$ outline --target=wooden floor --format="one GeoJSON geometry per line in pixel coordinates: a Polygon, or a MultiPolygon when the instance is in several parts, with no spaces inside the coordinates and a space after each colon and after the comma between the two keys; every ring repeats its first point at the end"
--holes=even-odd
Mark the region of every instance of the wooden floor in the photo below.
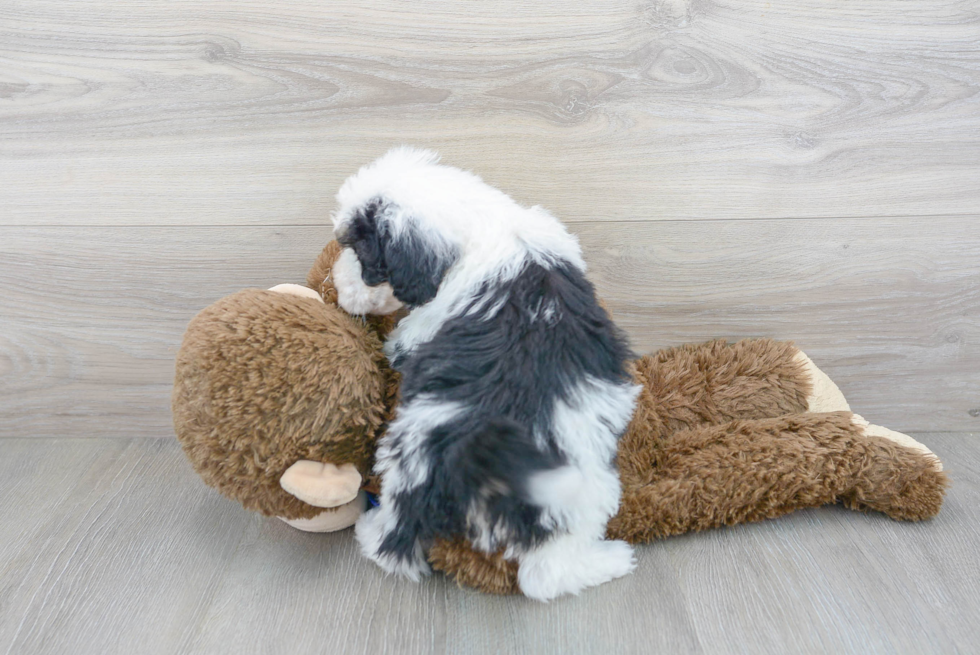
{"type": "Polygon", "coordinates": [[[980,557],[980,435],[919,434],[945,461],[954,483],[941,514],[932,521],[913,525],[831,506],[766,522],[674,538],[638,548],[639,569],[629,577],[547,605],[515,597],[492,597],[461,589],[439,576],[418,584],[388,577],[358,554],[351,530],[329,535],[308,535],[248,512],[204,486],[194,475],[173,439],[0,439],[0,580],[0,653],[121,653],[345,653],[529,653],[970,653],[980,644],[980,557]]]}
{"type": "Polygon", "coordinates": [[[345,652],[526,652],[969,652],[978,641],[978,493],[980,402],[980,17],[976,0],[493,0],[488,2],[348,0],[4,0],[0,13],[0,652],[345,652]],[[169,407],[174,355],[187,321],[204,306],[243,287],[299,282],[326,240],[335,189],[359,166],[399,143],[437,148],[448,162],[472,169],[525,203],[543,205],[567,222],[583,243],[592,279],[639,351],[718,337],[768,336],[796,341],[841,387],[855,409],[877,424],[933,437],[955,480],[949,503],[936,522],[911,526],[828,508],[757,526],[674,539],[644,549],[637,574],[577,598],[545,606],[473,595],[434,580],[417,587],[382,577],[355,554],[349,534],[313,537],[245,513],[203,487],[174,446],[169,407]]]}

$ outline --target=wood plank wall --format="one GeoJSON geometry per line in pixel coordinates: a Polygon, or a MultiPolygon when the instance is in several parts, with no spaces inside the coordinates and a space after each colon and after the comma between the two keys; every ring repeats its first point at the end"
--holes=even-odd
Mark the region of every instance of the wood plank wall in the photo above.
{"type": "Polygon", "coordinates": [[[188,318],[212,301],[239,288],[299,280],[326,239],[334,192],[344,177],[394,144],[436,147],[448,162],[474,170],[524,203],[544,205],[570,224],[583,243],[595,282],[640,352],[689,341],[762,335],[795,340],[839,383],[855,409],[873,421],[906,431],[977,431],[980,421],[980,15],[974,0],[716,0],[526,2],[253,0],[149,3],[133,0],[8,0],[0,5],[0,436],[170,436],[169,395],[173,356],[188,318]]]}

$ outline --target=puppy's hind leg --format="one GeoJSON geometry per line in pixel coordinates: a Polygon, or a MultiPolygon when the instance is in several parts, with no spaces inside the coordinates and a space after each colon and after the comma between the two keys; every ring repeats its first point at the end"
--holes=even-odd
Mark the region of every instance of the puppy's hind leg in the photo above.
{"type": "Polygon", "coordinates": [[[630,573],[636,567],[632,549],[626,542],[598,540],[573,534],[561,534],[553,537],[546,542],[521,556],[518,572],[518,581],[521,591],[530,598],[545,602],[565,594],[577,594],[584,589],[601,584],[630,573]]]}
{"type": "Polygon", "coordinates": [[[358,520],[355,526],[355,535],[363,554],[389,573],[394,573],[418,582],[421,577],[430,573],[425,553],[415,532],[410,527],[399,522],[397,506],[390,501],[379,508],[365,513],[358,520]]]}

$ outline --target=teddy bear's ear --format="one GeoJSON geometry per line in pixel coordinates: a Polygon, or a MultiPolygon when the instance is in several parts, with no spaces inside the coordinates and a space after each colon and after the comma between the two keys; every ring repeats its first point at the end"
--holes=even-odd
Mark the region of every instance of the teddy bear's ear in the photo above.
{"type": "Polygon", "coordinates": [[[306,279],[306,283],[308,287],[318,292],[327,304],[337,304],[337,292],[331,277],[332,270],[343,248],[336,240],[327,243],[308,272],[306,279]]]}

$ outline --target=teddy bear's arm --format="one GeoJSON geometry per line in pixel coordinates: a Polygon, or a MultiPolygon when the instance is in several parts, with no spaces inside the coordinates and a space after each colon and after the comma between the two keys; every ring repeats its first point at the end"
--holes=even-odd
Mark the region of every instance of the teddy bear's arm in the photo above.
{"type": "Polygon", "coordinates": [[[520,590],[517,578],[518,563],[505,559],[502,552],[490,554],[482,553],[473,549],[468,541],[460,536],[453,539],[436,539],[428,553],[428,560],[433,569],[444,573],[460,585],[477,589],[485,593],[504,595],[511,594],[519,594],[520,590]]]}
{"type": "Polygon", "coordinates": [[[655,431],[665,434],[682,429],[734,420],[767,418],[810,411],[849,411],[847,402],[834,383],[791,343],[762,339],[748,339],[733,343],[722,340],[667,349],[640,358],[635,364],[634,379],[645,388],[638,404],[643,418],[655,431]]]}

